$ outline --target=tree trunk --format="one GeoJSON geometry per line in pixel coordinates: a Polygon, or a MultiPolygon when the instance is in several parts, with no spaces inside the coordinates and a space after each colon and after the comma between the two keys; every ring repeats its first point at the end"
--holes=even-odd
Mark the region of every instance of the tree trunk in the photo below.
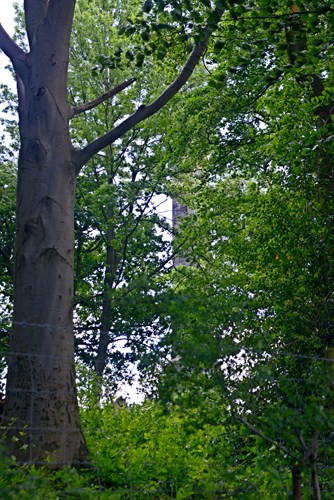
{"type": "Polygon", "coordinates": [[[294,464],[291,469],[292,477],[293,499],[294,500],[301,500],[302,496],[302,489],[301,474],[300,465],[298,464],[294,464]]]}
{"type": "Polygon", "coordinates": [[[111,206],[107,213],[108,224],[109,226],[106,233],[106,262],[104,282],[103,299],[101,319],[99,339],[98,348],[95,361],[95,371],[98,376],[102,377],[104,371],[107,363],[108,347],[110,343],[111,313],[112,312],[111,297],[113,287],[119,258],[118,257],[112,242],[115,237],[115,229],[113,223],[108,222],[113,218],[113,210],[111,206]]]}
{"type": "MultiPolygon", "coordinates": [[[[75,175],[64,144],[47,144],[44,140],[25,140],[21,150],[18,176],[16,250],[15,254],[14,317],[10,351],[6,398],[5,414],[16,416],[11,433],[17,434],[17,430],[24,431],[23,441],[28,447],[19,454],[23,461],[33,462],[49,455],[50,462],[65,463],[81,462],[85,455],[85,447],[80,427],[79,414],[76,395],[72,314],[73,292],[73,206],[75,175]]],[[[17,444],[13,442],[10,447],[17,448],[17,444]]]]}
{"type": "Polygon", "coordinates": [[[9,425],[7,436],[8,451],[20,460],[30,463],[41,463],[47,461],[52,466],[87,462],[88,455],[80,424],[76,390],[74,358],[73,315],[74,194],[76,175],[76,169],[69,132],[69,108],[67,100],[67,85],[68,47],[66,40],[66,22],[71,24],[71,16],[55,3],[49,3],[50,13],[35,30],[39,37],[38,44],[30,32],[32,51],[18,62],[14,58],[14,66],[17,71],[21,145],[19,156],[17,195],[13,327],[10,345],[4,423],[9,425]],[[65,32],[58,26],[61,18],[65,32]]]}

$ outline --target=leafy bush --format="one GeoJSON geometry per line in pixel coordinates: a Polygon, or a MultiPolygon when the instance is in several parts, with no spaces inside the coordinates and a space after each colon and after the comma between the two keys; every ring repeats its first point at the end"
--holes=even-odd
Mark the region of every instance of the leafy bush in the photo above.
{"type": "MultiPolygon", "coordinates": [[[[187,408],[175,407],[168,410],[159,403],[147,401],[141,405],[121,406],[111,403],[100,408],[91,404],[82,409],[82,420],[91,456],[92,464],[90,469],[82,470],[66,467],[56,471],[18,464],[11,458],[3,458],[0,462],[0,498],[13,500],[20,499],[58,499],[65,498],[126,500],[131,499],[214,499],[228,497],[243,499],[269,498],[274,499],[286,498],[289,489],[290,477],[289,469],[281,454],[274,449],[268,450],[258,438],[249,437],[245,429],[227,419],[225,423],[208,422],[203,408],[187,408]]],[[[215,412],[221,413],[219,406],[215,412]]]]}
{"type": "Polygon", "coordinates": [[[83,420],[92,461],[96,464],[102,483],[113,491],[118,491],[120,498],[176,498],[180,500],[188,498],[221,498],[225,496],[232,496],[236,498],[258,498],[260,491],[262,498],[270,494],[270,498],[284,498],[288,489],[289,473],[287,465],[283,463],[281,455],[274,450],[266,453],[257,446],[258,439],[248,437],[243,429],[237,427],[229,422],[212,424],[205,423],[198,409],[172,409],[167,412],[160,404],[148,401],[141,405],[124,406],[108,405],[100,409],[93,408],[84,412],[83,420]]]}

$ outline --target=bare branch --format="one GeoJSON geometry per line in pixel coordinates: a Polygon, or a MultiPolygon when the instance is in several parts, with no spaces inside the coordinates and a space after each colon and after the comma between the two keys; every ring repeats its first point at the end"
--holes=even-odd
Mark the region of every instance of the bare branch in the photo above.
{"type": "Polygon", "coordinates": [[[14,67],[15,71],[19,73],[19,68],[22,65],[18,64],[23,62],[26,56],[25,52],[19,47],[16,43],[8,34],[0,23],[0,47],[7,56],[11,61],[14,67]]]}
{"type": "Polygon", "coordinates": [[[132,78],[128,80],[117,86],[93,100],[89,102],[82,104],[83,105],[73,107],[70,114],[70,118],[71,118],[81,113],[89,110],[93,108],[111,98],[116,95],[129,86],[136,80],[136,78],[132,78]]]}
{"type": "Polygon", "coordinates": [[[240,421],[247,427],[255,434],[271,444],[272,444],[287,455],[292,457],[293,458],[299,463],[300,461],[299,457],[296,456],[287,449],[287,448],[276,441],[267,436],[257,429],[242,417],[240,416],[235,417],[240,421]]]}
{"type": "Polygon", "coordinates": [[[316,432],[309,448],[306,445],[302,437],[301,438],[301,443],[303,447],[305,452],[303,457],[300,461],[300,464],[303,466],[307,464],[310,459],[310,462],[315,462],[317,457],[317,448],[318,444],[319,432],[316,432]]]}
{"type": "Polygon", "coordinates": [[[307,447],[302,435],[301,434],[299,430],[295,430],[297,436],[299,440],[301,445],[302,445],[303,449],[305,452],[306,454],[308,451],[308,447],[307,447]]]}
{"type": "MultiPolygon", "coordinates": [[[[79,172],[83,165],[99,151],[121,137],[139,123],[157,113],[185,84],[189,79],[193,72],[198,62],[206,50],[209,40],[214,27],[208,25],[204,30],[204,35],[201,41],[195,46],[186,63],[180,73],[164,92],[153,102],[146,106],[140,106],[135,113],[126,119],[119,125],[113,129],[89,144],[79,152],[75,152],[77,166],[79,172]]],[[[219,19],[223,15],[224,9],[218,9],[219,19]]]]}

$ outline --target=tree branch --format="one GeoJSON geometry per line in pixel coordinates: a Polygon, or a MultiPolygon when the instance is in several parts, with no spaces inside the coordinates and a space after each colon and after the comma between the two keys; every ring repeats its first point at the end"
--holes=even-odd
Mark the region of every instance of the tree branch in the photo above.
{"type": "MultiPolygon", "coordinates": [[[[202,40],[196,45],[183,68],[177,77],[157,99],[147,106],[140,106],[135,113],[126,119],[119,125],[113,129],[89,144],[79,152],[75,152],[77,167],[78,171],[98,152],[118,139],[139,123],[155,114],[166,105],[185,84],[189,79],[193,72],[198,62],[206,50],[208,43],[214,27],[208,25],[204,30],[204,35],[202,40]]],[[[219,19],[223,15],[224,9],[218,9],[219,19]]]]}
{"type": "Polygon", "coordinates": [[[83,105],[73,107],[70,113],[70,118],[71,118],[81,113],[89,110],[104,102],[112,97],[116,95],[129,86],[136,80],[136,78],[132,78],[128,80],[117,86],[93,100],[89,102],[82,104],[83,105]]]}
{"type": "Polygon", "coordinates": [[[26,55],[25,53],[8,34],[0,23],[0,47],[12,63],[16,72],[22,76],[22,72],[20,72],[21,65],[20,63],[24,62],[26,55]]]}
{"type": "Polygon", "coordinates": [[[238,415],[238,416],[235,417],[240,421],[247,427],[255,434],[271,444],[272,444],[277,448],[287,455],[293,458],[299,463],[300,461],[299,457],[296,456],[287,449],[287,448],[276,441],[267,436],[257,429],[242,417],[238,415]]]}

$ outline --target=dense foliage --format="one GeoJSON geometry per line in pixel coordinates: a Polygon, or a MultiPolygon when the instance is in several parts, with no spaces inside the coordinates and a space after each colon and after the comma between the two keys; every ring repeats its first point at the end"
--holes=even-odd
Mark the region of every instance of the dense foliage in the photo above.
{"type": "Polygon", "coordinates": [[[69,498],[121,498],[221,498],[229,496],[240,498],[256,498],[260,494],[265,498],[282,498],[289,490],[288,469],[275,450],[265,451],[260,440],[249,436],[246,430],[237,429],[233,423],[213,402],[200,412],[196,410],[181,411],[177,409],[167,412],[157,403],[147,402],[140,406],[129,406],[107,405],[101,409],[91,408],[83,411],[83,421],[91,450],[92,464],[91,470],[79,471],[68,469],[54,473],[42,470],[13,467],[13,463],[3,463],[0,491],[4,498],[57,498],[65,496],[69,498]]]}

